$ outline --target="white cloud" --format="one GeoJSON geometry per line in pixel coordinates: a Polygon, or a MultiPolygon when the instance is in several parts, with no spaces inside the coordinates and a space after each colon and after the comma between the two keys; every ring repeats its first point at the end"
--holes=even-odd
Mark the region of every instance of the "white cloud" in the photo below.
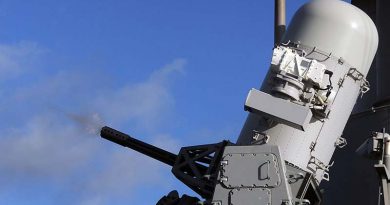
{"type": "Polygon", "coordinates": [[[34,84],[16,88],[14,92],[1,103],[5,107],[20,102],[28,102],[36,107],[37,111],[49,106],[53,109],[62,112],[71,112],[72,114],[80,112],[94,113],[107,122],[111,124],[117,124],[131,123],[133,127],[148,129],[152,127],[157,127],[170,116],[174,110],[175,100],[171,89],[173,80],[176,76],[184,73],[185,59],[175,59],[170,63],[152,72],[148,78],[143,81],[135,83],[126,83],[119,87],[111,87],[106,85],[107,78],[112,79],[116,77],[95,73],[91,74],[80,70],[62,70],[34,84]],[[73,106],[71,107],[67,106],[66,103],[73,106]]]}
{"type": "Polygon", "coordinates": [[[108,121],[115,121],[134,120],[143,127],[152,127],[157,124],[173,110],[175,101],[170,90],[172,75],[176,73],[183,73],[186,60],[182,59],[176,59],[171,63],[158,70],[154,71],[146,81],[136,84],[123,86],[122,88],[114,91],[109,91],[101,94],[96,101],[96,108],[103,108],[105,113],[104,116],[107,117],[108,121]]]}
{"type": "Polygon", "coordinates": [[[109,157],[101,159],[105,163],[103,169],[90,178],[86,185],[85,189],[87,193],[87,199],[95,198],[97,197],[102,200],[111,197],[117,197],[125,195],[129,195],[131,191],[134,191],[143,184],[147,184],[161,187],[164,183],[164,173],[169,173],[170,169],[166,166],[164,166],[158,162],[141,155],[128,150],[121,150],[118,146],[118,151],[113,152],[109,157]]]}
{"type": "MultiPolygon", "coordinates": [[[[46,114],[35,118],[27,124],[10,133],[0,144],[0,149],[3,153],[0,157],[0,180],[5,187],[18,186],[22,189],[24,183],[30,184],[39,181],[43,183],[54,183],[62,187],[63,192],[71,192],[76,197],[72,200],[72,204],[108,204],[110,199],[131,197],[131,193],[135,191],[142,185],[161,187],[168,187],[170,183],[165,180],[167,174],[170,174],[170,168],[166,165],[128,149],[96,137],[92,137],[85,132],[80,132],[79,128],[63,120],[59,115],[46,114]]],[[[174,148],[180,143],[166,135],[158,135],[153,138],[153,143],[159,144],[166,148],[174,148]]]]}
{"type": "Polygon", "coordinates": [[[23,41],[16,44],[0,44],[0,80],[12,78],[17,76],[20,74],[28,72],[31,67],[42,54],[48,50],[41,47],[36,43],[25,41],[23,41]]]}
{"type": "MultiPolygon", "coordinates": [[[[4,154],[0,155],[0,170],[13,176],[21,178],[27,177],[39,177],[57,178],[70,175],[74,171],[84,163],[89,160],[96,148],[96,144],[90,139],[82,137],[86,134],[80,134],[73,126],[66,123],[62,120],[59,120],[61,116],[50,114],[42,114],[31,119],[28,123],[17,128],[9,132],[7,137],[1,139],[0,148],[4,154]]],[[[0,177],[8,177],[4,175],[0,177]]]]}
{"type": "MultiPolygon", "coordinates": [[[[64,191],[73,192],[76,197],[72,203],[77,204],[107,204],[111,197],[126,196],[135,188],[144,183],[155,184],[161,187],[167,186],[162,169],[169,173],[169,167],[157,162],[98,138],[92,137],[103,123],[101,116],[107,117],[107,122],[117,122],[129,120],[143,127],[164,120],[164,114],[173,111],[175,100],[171,90],[173,74],[183,72],[185,60],[178,59],[162,68],[155,71],[142,83],[123,85],[120,89],[114,88],[110,89],[98,87],[93,88],[105,92],[91,92],[89,83],[96,84],[89,81],[90,77],[79,75],[70,70],[44,79],[27,88],[19,88],[7,103],[9,111],[21,109],[16,101],[22,100],[28,102],[29,108],[32,112],[27,116],[23,116],[24,120],[20,120],[20,124],[6,130],[1,137],[0,149],[4,154],[0,155],[0,180],[4,186],[22,186],[31,179],[40,180],[47,183],[57,183],[64,191]],[[73,105],[75,110],[68,112],[61,110],[65,103],[73,105]],[[51,105],[56,108],[48,109],[42,106],[51,105]],[[89,98],[87,103],[84,98],[89,98]]],[[[154,133],[151,138],[156,145],[161,145],[165,148],[178,150],[180,143],[168,134],[160,133],[154,133]]],[[[17,57],[8,57],[8,65],[13,65],[18,68],[16,61],[17,57]]],[[[2,66],[1,57],[1,45],[0,48],[0,71],[2,66]]],[[[69,110],[68,106],[63,110],[69,110]]]]}

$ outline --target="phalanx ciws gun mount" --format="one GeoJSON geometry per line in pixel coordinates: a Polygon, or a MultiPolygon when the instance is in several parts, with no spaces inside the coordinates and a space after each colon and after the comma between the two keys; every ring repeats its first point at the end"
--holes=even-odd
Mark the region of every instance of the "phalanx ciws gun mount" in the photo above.
{"type": "MultiPolygon", "coordinates": [[[[175,176],[199,195],[202,199],[185,195],[180,197],[175,190],[161,199],[157,205],[184,205],[201,204],[224,205],[284,205],[307,204],[316,205],[321,203],[321,195],[318,186],[322,181],[330,181],[329,171],[333,164],[332,156],[336,149],[347,146],[346,139],[341,136],[358,97],[369,91],[369,83],[366,78],[378,46],[378,33],[375,25],[367,14],[349,3],[337,0],[319,0],[308,2],[297,11],[282,38],[275,42],[269,69],[260,89],[251,89],[245,101],[244,109],[249,113],[236,144],[225,141],[219,143],[187,147],[183,147],[177,155],[140,141],[108,127],[101,129],[101,137],[142,153],[171,166],[175,176]]],[[[283,29],[283,22],[279,25],[283,29]]]]}

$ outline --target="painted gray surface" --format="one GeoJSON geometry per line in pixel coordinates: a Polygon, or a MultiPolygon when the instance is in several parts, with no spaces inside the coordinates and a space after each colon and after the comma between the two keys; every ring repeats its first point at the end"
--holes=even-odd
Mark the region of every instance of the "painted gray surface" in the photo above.
{"type": "Polygon", "coordinates": [[[357,68],[365,75],[367,74],[378,46],[378,35],[376,27],[370,18],[358,8],[346,2],[338,0],[315,0],[308,3],[303,6],[297,11],[292,20],[284,37],[283,42],[287,41],[300,42],[305,45],[315,46],[320,49],[328,52],[332,52],[334,56],[338,56],[343,58],[353,66],[357,68]]]}
{"type": "MultiPolygon", "coordinates": [[[[357,8],[345,2],[333,0],[317,0],[309,3],[302,7],[295,15],[286,33],[283,41],[300,42],[304,51],[308,54],[308,58],[316,59],[326,65],[333,73],[332,80],[334,88],[337,93],[332,105],[330,114],[325,119],[312,118],[306,131],[302,131],[281,123],[270,122],[267,117],[249,114],[238,140],[239,144],[248,144],[252,143],[253,129],[270,136],[268,144],[278,145],[285,160],[297,166],[303,170],[316,174],[317,181],[321,181],[330,163],[331,157],[336,147],[335,143],[342,134],[345,125],[359,95],[362,82],[347,74],[353,66],[365,77],[375,54],[378,38],[375,26],[366,14],[357,8]],[[314,47],[319,52],[313,52],[314,47]]],[[[267,83],[270,79],[270,72],[262,86],[261,91],[269,93],[270,89],[267,83]]]]}
{"type": "Polygon", "coordinates": [[[260,204],[264,205],[269,204],[280,204],[284,201],[288,202],[293,200],[289,185],[285,175],[286,169],[284,161],[281,157],[278,147],[270,145],[255,145],[251,146],[228,146],[225,148],[221,162],[221,167],[218,178],[220,182],[216,186],[213,197],[213,203],[217,205],[241,205],[260,204]]]}
{"type": "Polygon", "coordinates": [[[251,205],[268,204],[272,204],[271,199],[271,191],[267,189],[252,189],[246,188],[244,189],[237,189],[233,190],[229,193],[229,197],[231,200],[231,204],[234,205],[251,205]]]}
{"type": "Polygon", "coordinates": [[[271,153],[231,153],[224,156],[222,160],[228,162],[223,167],[221,174],[221,178],[225,178],[228,180],[220,182],[225,186],[233,188],[250,187],[254,188],[275,187],[281,185],[281,172],[279,162],[277,156],[271,153]]]}
{"type": "Polygon", "coordinates": [[[248,110],[249,112],[267,116],[280,122],[285,124],[299,129],[304,130],[309,123],[312,117],[312,111],[307,107],[295,104],[287,100],[273,97],[273,96],[267,93],[262,92],[255,89],[251,89],[246,100],[245,105],[245,110],[248,110]]]}

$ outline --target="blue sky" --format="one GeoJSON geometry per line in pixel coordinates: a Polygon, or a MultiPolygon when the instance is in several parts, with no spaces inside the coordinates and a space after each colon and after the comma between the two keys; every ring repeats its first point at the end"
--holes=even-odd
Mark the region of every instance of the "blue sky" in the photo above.
{"type": "MultiPolygon", "coordinates": [[[[248,0],[244,1],[171,1],[144,0],[116,1],[43,1],[1,0],[0,5],[0,126],[2,133],[0,137],[0,204],[133,204],[146,205],[155,204],[161,196],[174,189],[179,189],[179,193],[193,194],[171,176],[170,167],[97,137],[95,128],[106,124],[130,134],[140,139],[176,153],[181,146],[186,146],[218,142],[224,139],[235,141],[246,117],[243,106],[246,95],[250,88],[259,86],[268,68],[273,45],[273,1],[248,0]]],[[[288,1],[288,19],[304,1],[288,1]]]]}

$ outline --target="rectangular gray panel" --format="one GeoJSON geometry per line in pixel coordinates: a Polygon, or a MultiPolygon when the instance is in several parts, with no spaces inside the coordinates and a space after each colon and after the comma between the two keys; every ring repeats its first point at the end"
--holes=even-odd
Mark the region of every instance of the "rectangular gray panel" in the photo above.
{"type": "Polygon", "coordinates": [[[220,182],[227,187],[234,188],[239,188],[243,187],[252,188],[263,188],[274,187],[279,186],[281,182],[280,169],[280,163],[278,160],[277,156],[271,153],[230,153],[222,158],[222,162],[226,162],[222,166],[221,178],[225,178],[227,180],[220,182]]]}
{"type": "Polygon", "coordinates": [[[312,117],[312,113],[310,108],[300,105],[291,102],[287,100],[275,97],[271,95],[255,89],[251,89],[246,100],[245,105],[245,110],[254,113],[269,117],[277,121],[291,126],[304,131],[306,127],[310,121],[312,117]]]}

